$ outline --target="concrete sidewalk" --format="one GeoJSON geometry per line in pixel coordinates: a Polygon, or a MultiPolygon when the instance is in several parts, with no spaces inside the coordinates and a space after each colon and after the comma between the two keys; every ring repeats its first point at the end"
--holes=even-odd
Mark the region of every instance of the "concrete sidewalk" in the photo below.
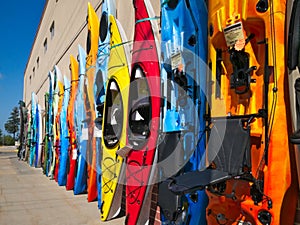
{"type": "Polygon", "coordinates": [[[107,222],[101,222],[97,202],[87,203],[87,194],[74,196],[72,191],[66,191],[65,187],[59,187],[56,182],[44,176],[40,168],[32,168],[26,163],[18,160],[16,155],[17,151],[14,147],[0,147],[0,225],[13,225],[17,224],[28,225],[82,225],[86,224],[91,225],[101,224],[102,225],[119,225],[124,224],[124,217],[107,222]]]}

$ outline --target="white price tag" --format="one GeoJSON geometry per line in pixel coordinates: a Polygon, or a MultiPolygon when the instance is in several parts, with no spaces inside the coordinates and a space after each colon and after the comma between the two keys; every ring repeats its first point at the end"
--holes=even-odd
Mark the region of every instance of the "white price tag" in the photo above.
{"type": "Polygon", "coordinates": [[[243,23],[240,22],[233,24],[224,28],[223,30],[227,46],[230,47],[236,44],[237,41],[244,39],[244,36],[242,24],[243,23]]]}
{"type": "Polygon", "coordinates": [[[179,67],[182,63],[182,57],[180,53],[181,52],[177,53],[171,56],[171,64],[172,70],[173,70],[179,67]]]}
{"type": "Polygon", "coordinates": [[[76,160],[77,158],[77,149],[73,149],[72,152],[72,160],[76,160]]]}
{"type": "Polygon", "coordinates": [[[83,128],[82,131],[81,140],[88,140],[88,128],[83,128]]]}
{"type": "Polygon", "coordinates": [[[100,129],[96,126],[94,128],[94,137],[98,138],[102,138],[102,130],[100,129]]]}

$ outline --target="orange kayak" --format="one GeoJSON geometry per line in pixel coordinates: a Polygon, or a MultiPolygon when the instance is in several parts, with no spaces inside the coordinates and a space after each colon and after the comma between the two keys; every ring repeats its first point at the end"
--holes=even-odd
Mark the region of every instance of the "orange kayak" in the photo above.
{"type": "Polygon", "coordinates": [[[86,75],[86,89],[84,93],[85,105],[85,109],[87,118],[88,126],[88,139],[87,156],[88,186],[87,190],[88,192],[88,202],[96,200],[98,195],[97,188],[97,183],[96,160],[96,140],[94,136],[94,132],[96,115],[95,109],[94,86],[95,68],[97,57],[98,48],[99,28],[99,20],[91,4],[88,2],[88,29],[87,44],[86,75]]]}
{"type": "Polygon", "coordinates": [[[71,191],[74,187],[75,179],[75,174],[77,158],[77,149],[76,138],[74,113],[75,101],[76,96],[78,87],[78,78],[79,80],[78,69],[79,65],[76,59],[71,55],[70,58],[71,81],[71,87],[69,101],[67,112],[67,121],[69,132],[69,150],[68,148],[69,156],[69,163],[67,173],[67,178],[66,189],[71,191]]]}
{"type": "Polygon", "coordinates": [[[296,165],[293,146],[289,142],[288,135],[290,131],[291,123],[290,117],[287,111],[290,107],[288,99],[289,92],[285,60],[285,43],[286,1],[267,0],[229,1],[218,0],[209,2],[208,6],[209,18],[209,59],[208,64],[211,70],[208,77],[208,92],[209,110],[208,121],[210,134],[207,145],[207,168],[193,173],[188,173],[179,178],[175,178],[170,185],[170,189],[175,192],[187,192],[197,189],[205,188],[209,198],[209,203],[206,210],[207,224],[224,224],[293,225],[298,193],[296,165]]]}
{"type": "Polygon", "coordinates": [[[219,196],[211,192],[207,192],[210,200],[207,209],[207,219],[209,224],[216,224],[225,219],[227,224],[239,224],[243,221],[253,224],[294,224],[293,213],[296,206],[296,196],[297,189],[292,179],[295,171],[291,170],[294,158],[289,157],[292,149],[288,141],[288,133],[290,122],[286,112],[288,106],[285,100],[288,91],[286,85],[287,79],[285,65],[285,45],[284,41],[285,29],[285,1],[251,1],[213,1],[209,2],[209,26],[211,34],[209,41],[210,50],[209,54],[212,65],[212,75],[217,70],[216,59],[219,51],[221,51],[220,97],[212,95],[211,105],[212,109],[211,116],[244,115],[258,112],[263,108],[268,111],[267,121],[261,118],[251,123],[250,133],[251,147],[251,170],[254,182],[236,179],[231,179],[226,182],[226,187],[223,196],[219,196]],[[248,69],[255,65],[256,69],[249,72],[248,82],[242,83],[235,82],[240,76],[238,72],[240,68],[233,63],[233,56],[227,49],[229,41],[236,41],[234,47],[236,51],[243,52],[248,56],[248,69]],[[268,88],[264,87],[264,76],[267,76],[265,68],[269,71],[269,81],[268,88]],[[230,28],[241,23],[242,27],[239,31],[230,28]],[[226,194],[231,194],[234,190],[236,198],[226,198],[226,194]],[[239,33],[234,36],[241,36],[235,40],[231,36],[234,32],[239,33]],[[224,111],[220,113],[220,104],[224,104],[224,111]],[[267,89],[268,99],[264,98],[267,89]],[[244,88],[248,89],[242,93],[244,88]]]}

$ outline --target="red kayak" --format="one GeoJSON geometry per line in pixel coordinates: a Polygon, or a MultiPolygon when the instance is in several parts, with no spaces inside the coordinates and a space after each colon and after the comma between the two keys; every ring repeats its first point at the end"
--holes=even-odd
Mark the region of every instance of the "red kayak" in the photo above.
{"type": "Polygon", "coordinates": [[[66,190],[73,190],[75,181],[75,176],[77,157],[76,133],[75,131],[74,108],[75,100],[78,87],[78,62],[71,54],[70,59],[71,81],[71,86],[69,102],[67,113],[67,120],[69,131],[69,166],[67,176],[66,190]]]}
{"type": "Polygon", "coordinates": [[[135,26],[134,41],[132,55],[132,69],[131,73],[128,110],[129,117],[127,132],[127,146],[129,151],[127,156],[126,183],[126,224],[145,224],[149,223],[151,199],[155,174],[155,166],[153,166],[157,161],[157,154],[156,149],[160,117],[160,68],[158,54],[159,45],[157,45],[156,36],[158,33],[157,19],[154,14],[151,4],[148,0],[133,0],[135,11],[135,26]]]}

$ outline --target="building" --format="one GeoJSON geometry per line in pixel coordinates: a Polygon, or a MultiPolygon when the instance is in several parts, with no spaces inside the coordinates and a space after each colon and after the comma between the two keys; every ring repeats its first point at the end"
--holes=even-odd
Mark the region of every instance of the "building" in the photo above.
{"type": "MultiPolygon", "coordinates": [[[[53,70],[55,64],[58,66],[63,74],[70,77],[69,64],[69,58],[71,54],[76,57],[79,43],[85,48],[87,35],[87,5],[88,1],[76,1],[76,3],[72,0],[46,0],[44,9],[28,60],[24,73],[24,79],[23,100],[28,108],[31,103],[31,93],[35,92],[38,97],[40,106],[44,109],[44,94],[48,91],[49,87],[48,73],[53,70]]],[[[117,18],[121,23],[126,33],[128,40],[133,40],[134,28],[134,10],[132,1],[116,0],[117,18]]],[[[101,10],[102,0],[90,0],[99,18],[101,17],[101,10]]],[[[151,0],[152,6],[159,17],[159,12],[160,0],[151,0]]]]}
{"type": "MultiPolygon", "coordinates": [[[[45,117],[45,104],[44,95],[49,89],[49,81],[48,77],[49,71],[53,71],[56,64],[59,68],[64,76],[65,74],[70,80],[70,72],[69,68],[70,60],[70,55],[78,56],[78,44],[86,48],[86,43],[88,30],[87,25],[87,9],[88,1],[60,0],[46,0],[42,15],[26,66],[24,73],[23,100],[29,110],[31,106],[31,93],[35,92],[38,97],[38,101],[42,110],[43,117],[45,117]]],[[[115,0],[117,11],[116,17],[120,22],[127,35],[128,41],[133,40],[135,19],[132,0],[125,1],[123,0],[115,0]]],[[[102,0],[90,0],[91,5],[93,6],[99,18],[101,18],[101,10],[102,0]]],[[[160,16],[160,0],[150,0],[157,16],[160,16]]]]}

